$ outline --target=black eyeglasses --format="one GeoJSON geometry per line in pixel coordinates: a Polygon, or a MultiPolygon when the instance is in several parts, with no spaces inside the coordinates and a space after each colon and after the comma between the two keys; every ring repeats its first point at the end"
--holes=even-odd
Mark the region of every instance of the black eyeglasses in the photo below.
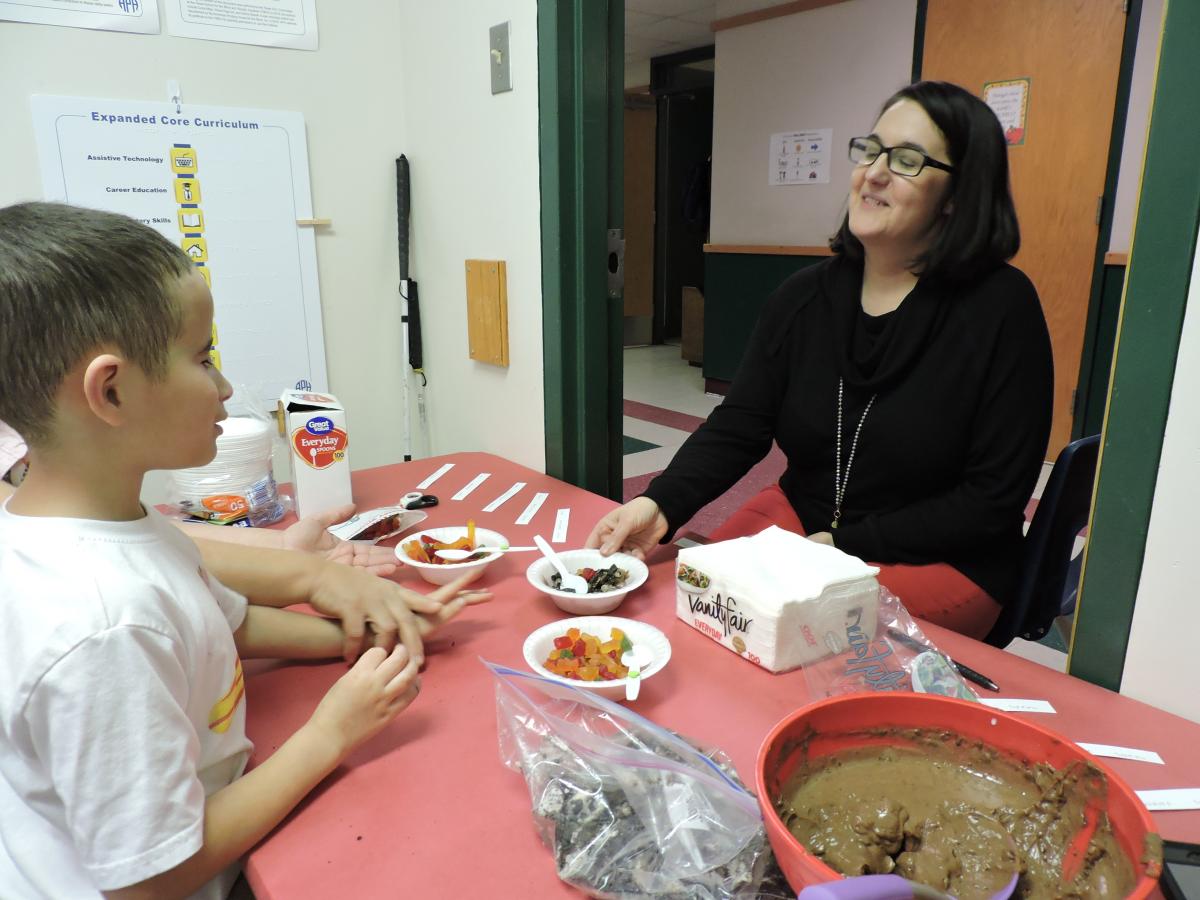
{"type": "Polygon", "coordinates": [[[954,172],[954,167],[933,159],[919,150],[912,147],[884,147],[878,139],[869,137],[852,137],[849,142],[849,158],[855,165],[872,165],[882,153],[887,153],[887,164],[890,171],[906,177],[916,177],[927,166],[948,172],[954,172]]]}

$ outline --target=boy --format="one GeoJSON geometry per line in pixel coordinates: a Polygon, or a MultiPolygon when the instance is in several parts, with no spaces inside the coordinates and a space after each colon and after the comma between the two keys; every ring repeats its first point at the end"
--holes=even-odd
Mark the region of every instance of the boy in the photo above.
{"type": "MultiPolygon", "coordinates": [[[[210,362],[213,299],[179,249],[151,229],[119,215],[37,202],[0,209],[0,418],[12,424],[30,444],[30,475],[0,510],[0,890],[8,897],[224,897],[237,873],[238,860],[358,745],[380,730],[418,695],[418,661],[402,646],[369,649],[330,690],[307,722],[265,762],[241,778],[251,746],[244,735],[242,656],[335,657],[343,651],[344,632],[333,621],[255,605],[208,575],[194,544],[138,501],[142,478],[149,469],[200,466],[212,460],[230,386],[210,362]]],[[[230,555],[220,574],[234,587],[261,596],[268,578],[247,551],[230,555]]],[[[276,599],[300,601],[311,586],[297,580],[273,586],[276,599]]],[[[423,621],[424,630],[454,614],[448,610],[423,621]]]]}

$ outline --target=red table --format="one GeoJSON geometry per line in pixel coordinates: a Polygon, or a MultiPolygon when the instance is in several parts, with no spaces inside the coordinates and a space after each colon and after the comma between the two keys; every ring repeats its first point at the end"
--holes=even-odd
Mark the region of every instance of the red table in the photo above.
{"type": "MultiPolygon", "coordinates": [[[[572,897],[580,894],[557,879],[552,857],[535,834],[524,778],[502,765],[498,750],[493,679],[478,657],[524,669],[522,642],[533,629],[565,614],[527,584],[524,573],[533,555],[520,552],[491,564],[481,582],[496,594],[492,603],[470,609],[427,642],[427,665],[420,699],[320,786],[247,858],[246,873],[259,900],[317,897],[572,897]]],[[[727,751],[745,782],[752,785],[757,749],[772,725],[811,698],[801,671],[775,676],[721,648],[675,617],[671,547],[652,556],[649,583],[629,596],[614,614],[644,620],[662,629],[673,644],[669,667],[647,682],[634,708],[657,723],[727,751]]],[[[948,653],[999,682],[1003,696],[1048,699],[1059,713],[1029,716],[1075,740],[1157,750],[1166,766],[1119,760],[1105,761],[1135,789],[1200,786],[1200,725],[939,628],[924,626],[929,637],[948,653]]],[[[505,535],[513,545],[529,544],[535,532],[550,537],[558,508],[572,509],[566,547],[580,547],[594,523],[613,502],[489,454],[462,453],[354,473],[354,496],[361,510],[393,503],[447,461],[456,465],[428,489],[443,499],[430,513],[426,526],[465,524],[468,517],[505,535]],[[550,495],[528,526],[512,524],[537,490],[550,495]],[[527,487],[492,514],[479,511],[518,480],[527,487]],[[481,471],[492,476],[462,502],[449,498],[481,471]]],[[[309,715],[327,688],[346,670],[343,663],[315,665],[271,664],[248,673],[248,732],[256,747],[252,764],[269,756],[309,715]]],[[[1155,813],[1155,821],[1164,838],[1200,843],[1200,812],[1155,813]]],[[[397,577],[420,591],[429,587],[407,568],[397,577]]]]}

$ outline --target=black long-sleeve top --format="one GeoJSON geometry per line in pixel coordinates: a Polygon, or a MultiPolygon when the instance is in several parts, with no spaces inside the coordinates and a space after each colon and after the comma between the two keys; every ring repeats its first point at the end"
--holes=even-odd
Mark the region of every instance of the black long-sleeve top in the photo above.
{"type": "Polygon", "coordinates": [[[843,379],[842,468],[864,408],[876,396],[862,427],[834,537],[836,547],[877,563],[949,563],[1003,604],[1016,590],[1024,512],[1044,460],[1051,420],[1053,384],[1051,344],[1036,290],[1025,275],[1009,265],[998,267],[968,286],[946,286],[921,279],[895,312],[872,318],[861,310],[862,267],[839,256],[789,277],[768,299],[727,396],[644,492],[662,508],[672,531],[735,483],[778,442],[789,462],[780,484],[808,533],[830,530],[834,507],[836,422],[839,378],[843,379]]]}

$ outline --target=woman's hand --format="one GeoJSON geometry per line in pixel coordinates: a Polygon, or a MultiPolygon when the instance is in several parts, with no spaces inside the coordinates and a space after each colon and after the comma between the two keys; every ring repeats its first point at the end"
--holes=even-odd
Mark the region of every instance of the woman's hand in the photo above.
{"type": "Polygon", "coordinates": [[[668,522],[655,501],[643,496],[637,498],[605,515],[593,529],[585,543],[585,548],[599,548],[602,554],[606,556],[618,551],[626,552],[642,560],[659,542],[668,530],[668,522]]]}
{"type": "Polygon", "coordinates": [[[831,532],[819,532],[807,536],[808,539],[816,543],[823,544],[831,547],[835,546],[834,540],[831,532]]]}

